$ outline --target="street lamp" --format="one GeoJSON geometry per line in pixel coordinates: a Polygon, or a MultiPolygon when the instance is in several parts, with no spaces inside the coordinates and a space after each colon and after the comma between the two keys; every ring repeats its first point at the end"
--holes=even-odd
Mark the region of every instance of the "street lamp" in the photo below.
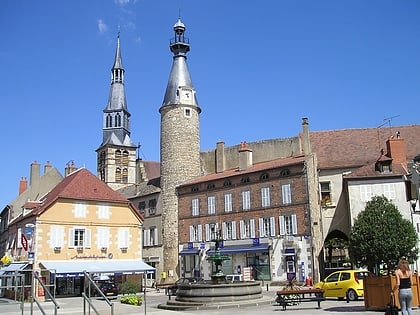
{"type": "Polygon", "coordinates": [[[35,255],[34,250],[35,246],[34,242],[35,234],[34,236],[35,230],[35,224],[29,223],[25,225],[25,234],[30,235],[28,258],[28,263],[31,264],[31,299],[30,310],[30,314],[33,314],[33,305],[35,294],[35,278],[34,274],[35,270],[35,255]]]}
{"type": "MultiPolygon", "coordinates": [[[[413,160],[408,163],[409,173],[411,174],[410,179],[411,183],[415,186],[415,191],[414,198],[410,200],[411,206],[411,214],[412,222],[414,225],[413,220],[413,214],[417,214],[420,213],[420,209],[416,210],[418,199],[419,201],[419,197],[420,175],[420,154],[416,156],[415,156],[413,160]]],[[[418,230],[418,225],[416,220],[416,227],[415,225],[416,232],[420,232],[418,230]]],[[[418,272],[418,258],[416,261],[416,268],[418,272]]]]}

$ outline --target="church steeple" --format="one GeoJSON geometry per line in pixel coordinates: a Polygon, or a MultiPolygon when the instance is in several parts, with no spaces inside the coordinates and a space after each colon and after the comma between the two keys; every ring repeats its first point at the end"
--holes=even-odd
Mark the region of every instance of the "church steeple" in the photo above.
{"type": "Polygon", "coordinates": [[[128,112],[125,92],[124,83],[124,77],[125,71],[123,67],[121,54],[120,41],[120,37],[118,34],[117,41],[117,46],[115,56],[114,64],[111,71],[111,85],[109,97],[106,107],[103,112],[103,145],[110,143],[121,145],[122,144],[132,146],[133,144],[130,139],[130,118],[131,114],[128,112]]]}
{"type": "Polygon", "coordinates": [[[124,83],[124,78],[125,72],[122,61],[120,42],[120,36],[118,33],[117,40],[117,44],[113,66],[111,70],[111,84],[109,96],[107,104],[103,112],[103,127],[102,125],[103,136],[102,145],[97,149],[98,159],[97,169],[99,178],[107,183],[115,189],[120,187],[126,184],[135,183],[135,170],[136,150],[137,146],[133,144],[130,138],[130,115],[127,106],[124,83]]]}

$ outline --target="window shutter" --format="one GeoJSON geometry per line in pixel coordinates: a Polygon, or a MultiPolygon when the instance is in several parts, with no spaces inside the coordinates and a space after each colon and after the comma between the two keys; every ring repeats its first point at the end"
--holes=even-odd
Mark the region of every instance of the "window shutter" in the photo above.
{"type": "Polygon", "coordinates": [[[121,248],[128,248],[128,230],[126,229],[120,228],[118,231],[118,247],[121,248]]]}
{"type": "Polygon", "coordinates": [[[264,237],[265,236],[264,227],[264,222],[263,218],[259,218],[259,235],[260,237],[264,237]]]}
{"type": "Polygon", "coordinates": [[[68,246],[70,247],[74,247],[74,235],[75,231],[74,228],[70,228],[69,231],[69,235],[68,246]]]}
{"type": "Polygon", "coordinates": [[[245,237],[244,221],[242,220],[239,221],[240,229],[240,239],[244,239],[245,237]]]}
{"type": "Polygon", "coordinates": [[[224,221],[222,224],[222,237],[225,241],[227,238],[227,229],[226,224],[224,221]]]}
{"type": "Polygon", "coordinates": [[[251,238],[255,238],[255,221],[254,219],[250,219],[249,224],[250,222],[250,234],[251,238]]]}
{"type": "Polygon", "coordinates": [[[152,239],[154,239],[154,243],[151,245],[157,245],[159,244],[158,239],[158,234],[157,227],[153,229],[154,238],[152,239]]]}
{"type": "Polygon", "coordinates": [[[274,217],[270,217],[270,236],[275,236],[275,219],[274,217]]]}
{"type": "Polygon", "coordinates": [[[149,246],[151,245],[150,242],[150,229],[146,229],[145,231],[144,229],[144,242],[145,246],[149,246]]]}
{"type": "Polygon", "coordinates": [[[285,223],[284,216],[279,216],[279,227],[280,235],[284,236],[286,234],[285,227],[285,223]]]}
{"type": "Polygon", "coordinates": [[[190,242],[193,242],[194,240],[194,227],[190,225],[190,242]]]}
{"type": "Polygon", "coordinates": [[[232,221],[232,239],[235,240],[236,238],[236,221],[232,221]]]}
{"type": "Polygon", "coordinates": [[[18,233],[17,231],[18,236],[17,234],[18,238],[17,236],[18,241],[16,245],[17,245],[17,248],[22,248],[22,229],[20,228],[18,228],[18,233]]]}
{"type": "Polygon", "coordinates": [[[202,225],[200,225],[202,224],[198,225],[198,241],[201,242],[202,240],[202,225]]]}
{"type": "Polygon", "coordinates": [[[64,227],[60,226],[59,228],[58,235],[58,239],[56,245],[59,247],[63,247],[64,245],[64,227]]]}
{"type": "Polygon", "coordinates": [[[297,234],[297,218],[295,214],[294,213],[291,217],[292,219],[292,234],[295,235],[297,234]]]}
{"type": "Polygon", "coordinates": [[[85,240],[84,247],[87,248],[91,248],[91,230],[89,229],[85,229],[85,240]]]}
{"type": "Polygon", "coordinates": [[[205,241],[210,241],[211,237],[210,226],[209,224],[205,224],[205,241]]]}

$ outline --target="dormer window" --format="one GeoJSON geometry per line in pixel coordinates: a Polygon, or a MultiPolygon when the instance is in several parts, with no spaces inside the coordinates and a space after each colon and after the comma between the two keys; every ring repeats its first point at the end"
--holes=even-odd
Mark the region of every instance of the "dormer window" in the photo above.
{"type": "Polygon", "coordinates": [[[377,161],[375,165],[375,171],[382,173],[392,173],[392,163],[389,161],[377,161]]]}

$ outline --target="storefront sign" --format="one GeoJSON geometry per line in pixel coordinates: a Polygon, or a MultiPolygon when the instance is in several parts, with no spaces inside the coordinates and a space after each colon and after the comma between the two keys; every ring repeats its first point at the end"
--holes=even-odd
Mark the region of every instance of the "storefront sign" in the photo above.
{"type": "Polygon", "coordinates": [[[70,258],[73,259],[104,259],[108,258],[111,259],[112,257],[113,256],[102,254],[97,255],[95,254],[91,255],[85,254],[79,254],[74,256],[70,258]]]}

